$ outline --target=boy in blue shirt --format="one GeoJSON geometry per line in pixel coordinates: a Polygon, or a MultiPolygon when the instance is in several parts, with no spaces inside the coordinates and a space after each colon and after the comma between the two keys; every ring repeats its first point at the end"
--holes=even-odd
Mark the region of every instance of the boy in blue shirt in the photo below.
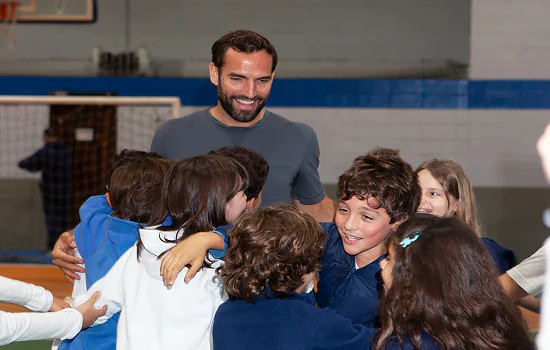
{"type": "Polygon", "coordinates": [[[281,349],[291,350],[306,349],[368,349],[374,331],[358,325],[354,327],[350,320],[340,317],[333,310],[317,308],[303,293],[319,267],[326,235],[312,216],[302,213],[290,204],[271,207],[267,207],[243,215],[232,230],[231,237],[231,245],[225,257],[225,262],[220,271],[229,299],[219,307],[214,318],[213,333],[213,346],[217,350],[258,349],[270,350],[281,349]]]}
{"type": "MultiPolygon", "coordinates": [[[[123,150],[112,166],[108,181],[106,195],[92,196],[81,206],[80,211],[81,222],[74,230],[74,238],[76,242],[75,257],[81,257],[86,265],[86,272],[81,274],[81,279],[75,281],[73,288],[73,297],[85,294],[88,287],[104,276],[121,256],[137,241],[140,226],[147,224],[149,220],[160,203],[160,193],[164,175],[169,166],[170,162],[161,158],[158,154],[139,151],[123,150]]],[[[116,331],[119,313],[102,325],[84,330],[71,340],[66,340],[60,343],[58,349],[116,349],[116,331]]]]}
{"type": "Polygon", "coordinates": [[[403,221],[416,212],[421,196],[421,191],[416,174],[410,165],[401,158],[397,151],[389,149],[376,149],[363,156],[358,157],[350,168],[339,177],[337,209],[333,223],[322,223],[322,227],[328,235],[316,296],[319,307],[331,307],[339,314],[367,327],[376,327],[379,314],[379,281],[380,262],[386,255],[386,239],[403,221]]]}

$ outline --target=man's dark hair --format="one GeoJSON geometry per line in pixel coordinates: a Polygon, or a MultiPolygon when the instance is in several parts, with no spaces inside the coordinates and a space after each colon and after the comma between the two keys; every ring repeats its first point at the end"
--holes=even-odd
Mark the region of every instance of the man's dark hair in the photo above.
{"type": "Polygon", "coordinates": [[[44,130],[43,136],[53,138],[57,137],[56,136],[54,130],[52,128],[48,128],[44,130]]]}
{"type": "Polygon", "coordinates": [[[278,59],[277,51],[268,39],[257,33],[247,30],[237,30],[226,34],[215,42],[212,47],[212,61],[217,68],[221,69],[223,65],[225,55],[229,48],[239,52],[241,52],[249,54],[264,50],[272,57],[272,74],[275,70],[277,65],[278,59]]]}

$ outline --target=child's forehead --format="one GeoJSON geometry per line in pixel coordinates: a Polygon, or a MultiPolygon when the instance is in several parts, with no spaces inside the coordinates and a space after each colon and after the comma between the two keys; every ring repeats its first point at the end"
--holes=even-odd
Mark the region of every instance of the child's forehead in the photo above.
{"type": "Polygon", "coordinates": [[[381,207],[378,199],[372,195],[368,194],[363,195],[354,195],[350,198],[346,200],[340,198],[340,202],[349,207],[353,207],[359,209],[363,209],[377,212],[382,213],[387,213],[386,208],[381,207]]]}

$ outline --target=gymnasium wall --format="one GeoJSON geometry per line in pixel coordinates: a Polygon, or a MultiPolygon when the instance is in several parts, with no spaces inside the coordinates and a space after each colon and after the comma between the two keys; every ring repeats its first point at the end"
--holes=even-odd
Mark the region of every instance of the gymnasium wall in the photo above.
{"type": "MultiPolygon", "coordinates": [[[[53,75],[89,75],[91,47],[97,44],[114,51],[146,45],[158,59],[161,73],[169,75],[205,76],[210,44],[226,30],[245,26],[263,33],[273,41],[282,56],[268,107],[290,119],[310,124],[318,134],[321,150],[320,174],[329,194],[333,195],[337,177],[358,155],[378,146],[401,149],[403,157],[416,167],[423,160],[435,157],[455,159],[463,165],[472,180],[479,202],[486,235],[515,250],[519,258],[524,258],[539,248],[549,231],[541,223],[541,213],[550,203],[550,191],[543,177],[535,147],[536,140],[550,120],[550,79],[549,50],[550,23],[543,18],[550,8],[546,0],[527,0],[520,3],[514,0],[430,1],[388,1],[370,1],[367,9],[364,1],[349,1],[346,6],[322,0],[311,7],[305,0],[288,3],[296,12],[282,10],[280,3],[264,4],[260,13],[247,9],[248,3],[242,0],[228,7],[181,3],[185,10],[163,12],[163,25],[155,25],[149,2],[130,0],[130,12],[119,2],[98,0],[98,22],[88,27],[80,25],[22,25],[17,28],[18,43],[27,42],[15,55],[0,51],[0,72],[8,66],[10,74],[26,66],[25,60],[36,60],[34,75],[42,75],[45,69],[53,75]],[[469,63],[470,80],[281,79],[286,76],[305,77],[361,76],[367,69],[395,71],[411,63],[438,61],[444,57],[469,63]],[[203,15],[211,19],[207,26],[198,26],[203,15]]],[[[182,114],[215,104],[215,90],[205,78],[76,78],[0,77],[0,94],[46,94],[54,90],[85,91],[115,91],[124,96],[181,96],[182,114]]],[[[17,188],[20,193],[28,193],[28,202],[21,203],[21,208],[33,207],[30,203],[37,200],[36,193],[17,188]]],[[[6,199],[14,196],[0,196],[1,209],[11,205],[6,199]]],[[[167,0],[154,2],[160,7],[169,8],[167,0]]],[[[6,235],[3,230],[1,238],[3,248],[6,235]]],[[[2,217],[2,226],[11,224],[2,217]]]]}
{"type": "Polygon", "coordinates": [[[263,1],[237,0],[229,2],[222,0],[209,1],[183,0],[97,0],[97,22],[89,24],[35,24],[21,23],[16,26],[16,49],[10,53],[5,46],[0,48],[0,74],[75,75],[92,75],[91,59],[93,47],[98,46],[115,53],[145,47],[150,51],[157,74],[164,76],[206,76],[212,42],[228,31],[238,29],[253,29],[268,36],[280,52],[281,64],[278,72],[279,76],[354,76],[379,76],[442,67],[449,61],[467,64],[469,56],[469,28],[470,2],[461,0],[347,0],[342,3],[328,0],[291,0],[263,1]]]}

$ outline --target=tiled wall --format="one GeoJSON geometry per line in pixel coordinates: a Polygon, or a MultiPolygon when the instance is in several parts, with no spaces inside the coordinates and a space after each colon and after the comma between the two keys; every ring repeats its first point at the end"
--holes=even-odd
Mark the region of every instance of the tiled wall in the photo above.
{"type": "Polygon", "coordinates": [[[115,53],[137,49],[143,46],[149,50],[158,73],[164,76],[207,76],[211,44],[227,31],[239,29],[252,29],[267,36],[277,48],[281,58],[278,74],[289,76],[371,76],[385,72],[420,70],[430,67],[440,67],[449,60],[466,64],[469,58],[469,32],[470,2],[463,0],[358,0],[341,3],[329,0],[283,0],[258,2],[249,0],[218,1],[174,0],[97,0],[97,15],[96,23],[76,24],[43,23],[33,24],[18,23],[15,30],[16,46],[13,51],[7,50],[7,44],[0,40],[0,74],[75,75],[92,75],[92,50],[96,45],[115,53]]]}
{"type": "Polygon", "coordinates": [[[550,35],[550,22],[547,15],[550,11],[550,2],[546,0],[471,0],[470,59],[470,79],[550,79],[550,43],[548,39],[550,35]]]}
{"type": "Polygon", "coordinates": [[[324,183],[336,183],[338,177],[351,163],[355,157],[375,147],[399,148],[403,157],[415,167],[423,161],[434,157],[454,159],[462,165],[469,175],[474,186],[487,187],[547,187],[546,182],[543,177],[535,147],[536,141],[550,120],[550,112],[533,110],[469,110],[385,109],[298,109],[274,108],[272,110],[292,120],[306,123],[314,128],[317,133],[321,149],[320,173],[324,183]]]}

